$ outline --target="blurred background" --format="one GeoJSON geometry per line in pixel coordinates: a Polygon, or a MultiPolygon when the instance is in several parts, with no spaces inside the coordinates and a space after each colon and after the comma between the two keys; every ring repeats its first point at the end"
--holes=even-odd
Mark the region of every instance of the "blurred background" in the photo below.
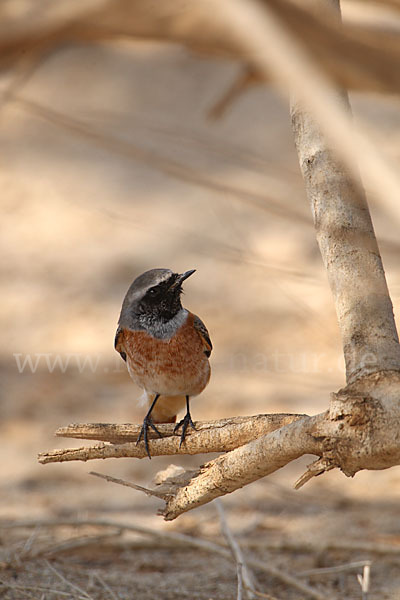
{"type": "MultiPolygon", "coordinates": [[[[274,412],[318,413],[328,408],[329,394],[345,384],[341,346],[333,303],[316,241],[291,132],[288,98],[270,85],[255,86],[239,96],[216,120],[211,112],[241,70],[236,62],[199,54],[166,41],[119,39],[97,43],[62,44],[21,70],[15,63],[4,69],[1,79],[2,100],[0,118],[2,227],[0,265],[2,277],[0,366],[1,378],[0,432],[2,445],[1,519],[115,517],[161,529],[219,538],[219,524],[211,504],[168,524],[155,515],[160,502],[88,476],[92,469],[149,486],[154,474],[172,462],[186,467],[203,463],[209,456],[99,462],[37,465],[37,453],[56,447],[73,447],[74,442],[53,438],[55,428],[74,422],[141,422],[144,410],[136,405],[140,394],[112,345],[122,299],[133,278],[149,268],[166,267],[179,271],[195,268],[197,272],[185,285],[184,305],[204,319],[213,341],[212,378],[207,390],[191,404],[194,420],[274,412]]],[[[332,472],[295,493],[290,489],[310,457],[225,499],[233,532],[245,541],[295,539],[318,543],[336,540],[400,544],[399,508],[400,470],[358,474],[354,481],[332,472]]],[[[217,560],[210,575],[209,557],[194,554],[186,558],[210,576],[203,590],[178,568],[183,558],[177,549],[173,571],[165,550],[128,547],[128,540],[122,550],[112,552],[116,562],[114,578],[106,568],[103,574],[119,598],[127,597],[118,587],[125,562],[146,565],[131,574],[130,588],[147,597],[174,598],[165,571],[172,572],[181,587],[179,597],[231,598],[235,588],[235,569],[226,571],[217,560]]],[[[393,160],[399,160],[400,114],[397,97],[355,92],[350,96],[355,118],[367,125],[372,138],[393,160]]],[[[369,201],[396,315],[400,304],[399,221],[371,196],[369,201]]],[[[267,550],[262,550],[284,566],[296,570],[372,557],[366,550],[337,551],[325,554],[267,550]]],[[[3,35],[10,27],[33,27],[40,16],[46,24],[65,18],[44,4],[41,16],[28,0],[3,3],[3,35]]],[[[392,574],[393,562],[374,555],[377,564],[372,581],[378,599],[400,597],[400,576],[392,574]]],[[[102,569],[104,565],[92,550],[89,558],[78,553],[60,555],[59,569],[88,568],[102,569]]],[[[347,598],[362,598],[354,573],[322,582],[347,598]]],[[[2,535],[2,561],[18,553],[31,533],[19,529],[2,535]]],[[[287,598],[301,598],[301,594],[271,581],[265,589],[287,598]]],[[[368,17],[350,2],[344,5],[344,18],[355,22],[368,17]]],[[[41,545],[62,534],[36,528],[35,544],[41,545]]],[[[41,578],[34,558],[25,568],[36,582],[41,578]]],[[[103,597],[95,585],[90,592],[94,598],[103,597]]],[[[112,560],[105,549],[101,560],[112,560]]]]}

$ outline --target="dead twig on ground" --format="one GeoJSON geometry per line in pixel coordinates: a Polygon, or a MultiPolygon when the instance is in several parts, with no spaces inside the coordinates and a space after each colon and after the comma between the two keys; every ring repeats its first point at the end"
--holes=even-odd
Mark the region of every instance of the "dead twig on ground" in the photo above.
{"type": "MultiPolygon", "coordinates": [[[[400,545],[375,542],[340,540],[336,539],[321,541],[308,541],[284,539],[274,540],[263,539],[262,541],[252,540],[243,541],[243,545],[247,548],[255,550],[265,549],[279,551],[287,551],[323,554],[331,550],[336,551],[361,552],[378,555],[400,556],[400,545]]],[[[104,519],[29,519],[18,521],[0,521],[0,530],[21,529],[32,529],[66,527],[87,527],[112,528],[118,531],[131,531],[157,537],[159,541],[176,544],[182,543],[187,544],[194,539],[199,539],[187,535],[155,530],[134,524],[104,519]],[[180,541],[180,535],[184,536],[180,541]]]]}
{"type": "Polygon", "coordinates": [[[368,600],[369,589],[370,579],[370,565],[367,563],[364,567],[362,576],[361,574],[357,574],[357,579],[360,585],[362,594],[362,600],[368,600]]]}
{"type": "Polygon", "coordinates": [[[238,583],[238,590],[237,599],[240,600],[243,595],[243,587],[246,591],[246,595],[250,600],[255,598],[254,590],[255,588],[254,578],[247,566],[241,549],[230,529],[226,517],[222,502],[218,499],[215,502],[221,525],[221,530],[230,548],[237,565],[238,583]]]}
{"type": "Polygon", "coordinates": [[[322,576],[327,575],[356,570],[368,566],[370,567],[372,563],[370,560],[366,560],[362,561],[352,562],[346,564],[329,567],[312,569],[296,573],[298,577],[307,577],[322,576]]]}
{"type": "MultiPolygon", "coordinates": [[[[307,541],[284,539],[274,540],[264,540],[260,541],[255,540],[243,541],[243,546],[257,550],[264,548],[269,550],[314,553],[320,554],[332,550],[339,550],[349,552],[363,552],[371,554],[395,556],[400,556],[400,545],[394,544],[384,544],[377,542],[354,541],[333,539],[322,542],[318,541],[307,541]]],[[[158,536],[159,541],[163,540],[168,543],[179,544],[179,536],[184,535],[182,542],[186,544],[193,539],[198,539],[187,535],[155,530],[137,525],[106,519],[28,519],[20,521],[0,521],[0,529],[38,529],[47,527],[51,528],[58,527],[110,527],[118,531],[131,531],[154,537],[158,536]]]]}
{"type": "Polygon", "coordinates": [[[44,562],[46,566],[59,580],[63,582],[69,587],[76,592],[78,592],[79,596],[84,598],[87,600],[94,600],[93,597],[80,587],[70,581],[52,565],[46,559],[44,562]]]}
{"type": "MultiPolygon", "coordinates": [[[[71,592],[66,592],[63,590],[54,589],[49,587],[22,585],[9,582],[4,580],[0,580],[0,585],[8,589],[17,591],[21,593],[26,592],[41,592],[50,594],[54,595],[56,594],[61,597],[66,597],[71,598],[72,595],[71,592]]],[[[76,596],[74,593],[74,598],[77,600],[86,600],[88,599],[87,595],[80,595],[76,596]]],[[[28,596],[32,598],[31,594],[28,596]]]]}
{"type": "Polygon", "coordinates": [[[254,589],[254,594],[258,597],[263,598],[267,600],[277,600],[279,599],[274,596],[272,596],[268,594],[255,590],[254,589]]]}
{"type": "MultiPolygon", "coordinates": [[[[121,523],[110,520],[93,520],[89,519],[83,520],[59,519],[57,520],[30,520],[11,523],[0,523],[0,528],[7,529],[18,527],[59,527],[68,525],[73,527],[82,526],[112,527],[116,529],[130,531],[145,535],[149,535],[156,540],[166,541],[170,543],[175,547],[179,545],[186,547],[192,547],[202,551],[218,555],[231,561],[231,552],[229,549],[209,541],[183,534],[151,529],[140,525],[121,523]]],[[[300,591],[307,597],[317,600],[334,600],[334,596],[329,596],[304,583],[299,579],[272,565],[271,561],[267,564],[261,560],[251,558],[246,562],[252,569],[262,571],[277,579],[286,585],[300,591]]]]}
{"type": "Polygon", "coordinates": [[[119,600],[119,598],[110,587],[104,580],[99,573],[94,573],[94,576],[99,582],[104,589],[110,596],[113,600],[119,600]]]}
{"type": "Polygon", "coordinates": [[[89,535],[71,539],[40,548],[38,548],[27,554],[25,558],[36,558],[42,556],[53,556],[65,552],[69,552],[74,550],[91,546],[98,546],[99,544],[113,540],[121,535],[121,530],[118,531],[96,536],[91,536],[89,535]]]}

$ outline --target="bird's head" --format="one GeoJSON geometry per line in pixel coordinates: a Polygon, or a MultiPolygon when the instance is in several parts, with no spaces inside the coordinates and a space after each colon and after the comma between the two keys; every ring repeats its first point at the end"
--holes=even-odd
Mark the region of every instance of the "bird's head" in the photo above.
{"type": "Polygon", "coordinates": [[[120,320],[120,325],[129,325],[133,321],[143,325],[158,322],[156,321],[165,323],[172,319],[182,308],[181,299],[182,287],[182,283],[196,271],[190,270],[180,274],[172,272],[170,269],[156,268],[145,272],[136,278],[131,285],[125,297],[122,308],[120,320]]]}

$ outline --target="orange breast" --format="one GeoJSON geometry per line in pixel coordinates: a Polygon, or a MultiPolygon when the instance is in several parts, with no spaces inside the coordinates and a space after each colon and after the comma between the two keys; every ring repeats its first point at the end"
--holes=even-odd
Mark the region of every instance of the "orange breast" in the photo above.
{"type": "Polygon", "coordinates": [[[210,369],[209,362],[204,352],[204,346],[199,334],[193,325],[194,316],[189,312],[187,319],[174,336],[168,340],[154,338],[145,331],[137,331],[123,330],[121,342],[126,351],[128,369],[133,380],[147,392],[169,396],[182,395],[198,395],[206,386],[210,377],[210,369]]]}

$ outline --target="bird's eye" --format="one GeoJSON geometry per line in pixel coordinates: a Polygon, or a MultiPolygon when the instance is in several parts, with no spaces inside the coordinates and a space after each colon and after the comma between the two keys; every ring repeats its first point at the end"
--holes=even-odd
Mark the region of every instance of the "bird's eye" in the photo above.
{"type": "Polygon", "coordinates": [[[153,297],[157,295],[158,294],[158,290],[156,288],[152,288],[148,291],[148,295],[153,297]]]}

